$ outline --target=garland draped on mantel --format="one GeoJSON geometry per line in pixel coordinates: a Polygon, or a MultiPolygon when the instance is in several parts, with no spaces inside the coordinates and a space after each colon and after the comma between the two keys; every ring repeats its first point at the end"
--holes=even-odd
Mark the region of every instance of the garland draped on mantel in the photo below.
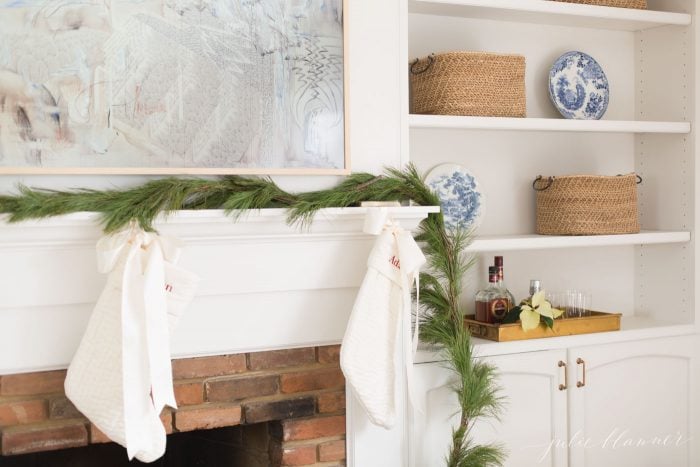
{"type": "MultiPolygon", "coordinates": [[[[127,189],[102,190],[81,189],[61,191],[20,187],[18,195],[0,195],[0,212],[8,215],[9,223],[87,211],[99,213],[104,233],[112,233],[125,227],[135,219],[145,231],[153,231],[154,220],[160,215],[179,210],[223,209],[235,219],[249,209],[287,208],[289,224],[309,225],[318,209],[356,206],[363,201],[397,201],[410,200],[424,206],[439,205],[439,199],[426,185],[422,176],[412,164],[403,170],[388,169],[384,175],[357,173],[350,175],[334,188],[304,193],[289,193],[281,189],[269,178],[238,176],[227,176],[216,179],[186,178],[172,177],[150,181],[140,186],[127,189]]],[[[425,310],[427,319],[421,329],[421,337],[425,342],[439,346],[449,368],[456,373],[455,393],[461,408],[460,423],[453,431],[450,449],[445,458],[448,467],[483,467],[501,465],[505,459],[503,447],[495,445],[475,445],[470,438],[470,429],[479,417],[498,417],[502,401],[495,383],[495,368],[473,358],[470,336],[462,324],[463,311],[459,299],[465,273],[473,263],[463,253],[470,240],[469,232],[446,230],[442,213],[432,213],[421,224],[415,238],[421,243],[429,265],[428,272],[421,273],[420,284],[421,305],[425,310]]]]}

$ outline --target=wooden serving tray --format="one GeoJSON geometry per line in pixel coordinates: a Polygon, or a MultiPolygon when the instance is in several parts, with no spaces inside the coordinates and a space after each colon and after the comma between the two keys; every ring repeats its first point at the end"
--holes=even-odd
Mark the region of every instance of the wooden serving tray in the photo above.
{"type": "Polygon", "coordinates": [[[538,328],[527,331],[523,330],[520,322],[509,324],[490,324],[474,320],[474,315],[466,315],[463,323],[473,336],[499,342],[563,336],[592,333],[614,331],[620,330],[621,314],[592,311],[590,316],[570,318],[562,318],[554,320],[553,329],[549,329],[543,322],[538,328]]]}

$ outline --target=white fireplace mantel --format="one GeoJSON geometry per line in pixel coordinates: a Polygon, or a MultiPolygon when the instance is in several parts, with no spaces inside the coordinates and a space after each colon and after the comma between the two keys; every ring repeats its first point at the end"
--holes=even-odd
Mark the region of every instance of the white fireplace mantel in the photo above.
{"type": "MultiPolygon", "coordinates": [[[[172,344],[173,356],[178,357],[210,355],[340,343],[359,286],[364,275],[367,256],[372,245],[372,237],[361,232],[368,207],[319,210],[309,226],[291,226],[286,223],[287,210],[275,209],[247,212],[236,221],[222,211],[180,211],[158,221],[155,226],[161,234],[176,236],[186,243],[179,265],[201,277],[197,295],[180,323],[172,344]]],[[[79,213],[37,221],[9,223],[0,217],[0,375],[66,367],[76,349],[95,302],[104,285],[105,277],[96,271],[95,245],[101,234],[97,213],[79,213]]],[[[390,214],[406,229],[415,229],[419,222],[438,207],[390,207],[390,214]]]]}

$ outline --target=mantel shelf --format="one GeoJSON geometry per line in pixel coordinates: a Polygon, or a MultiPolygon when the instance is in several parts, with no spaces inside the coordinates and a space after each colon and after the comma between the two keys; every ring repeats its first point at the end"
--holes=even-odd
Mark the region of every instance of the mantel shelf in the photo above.
{"type": "MultiPolygon", "coordinates": [[[[341,341],[359,288],[367,271],[367,259],[376,238],[362,232],[369,207],[322,208],[308,225],[287,225],[288,211],[283,209],[252,210],[235,220],[221,210],[178,211],[157,220],[154,226],[162,234],[176,237],[184,242],[178,266],[200,277],[195,298],[189,306],[172,338],[172,354],[178,358],[230,354],[334,344],[341,341]]],[[[96,269],[96,243],[102,234],[97,213],[75,213],[42,220],[8,223],[0,215],[0,275],[7,279],[0,282],[0,375],[66,368],[77,348],[96,302],[105,286],[106,276],[96,269]]],[[[428,214],[440,211],[438,206],[388,207],[388,213],[406,229],[414,229],[428,214]]]]}
{"type": "Polygon", "coordinates": [[[687,122],[629,121],[617,120],[578,120],[535,118],[472,117],[467,116],[425,115],[411,114],[409,118],[409,125],[411,129],[446,129],[471,130],[534,131],[573,132],[628,133],[651,133],[686,134],[691,131],[691,124],[687,122]]]}
{"type": "Polygon", "coordinates": [[[629,31],[637,31],[667,25],[678,25],[682,26],[691,24],[691,15],[683,13],[666,12],[565,3],[540,0],[409,0],[409,12],[413,13],[450,16],[541,24],[551,24],[560,26],[629,31]]]}
{"type": "Polygon", "coordinates": [[[468,248],[470,252],[514,251],[527,250],[613,246],[664,244],[689,242],[691,238],[690,232],[682,231],[643,231],[637,234],[611,235],[581,236],[524,235],[481,237],[476,238],[468,248]]]}
{"type": "MultiPolygon", "coordinates": [[[[189,245],[245,243],[302,239],[317,241],[321,238],[358,237],[368,236],[362,230],[368,207],[350,207],[320,209],[308,225],[297,224],[289,225],[287,221],[288,211],[284,209],[249,210],[236,219],[221,210],[182,210],[158,217],[154,227],[163,234],[178,237],[189,245]]],[[[85,245],[93,245],[102,235],[99,213],[83,212],[49,218],[8,224],[6,215],[0,214],[0,251],[9,249],[85,245]]],[[[438,206],[389,207],[389,214],[407,230],[414,230],[420,221],[430,213],[440,211],[438,206]]]]}

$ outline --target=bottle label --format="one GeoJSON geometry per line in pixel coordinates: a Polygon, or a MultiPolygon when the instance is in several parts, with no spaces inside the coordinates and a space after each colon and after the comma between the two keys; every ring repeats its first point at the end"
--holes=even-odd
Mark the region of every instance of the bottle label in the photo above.
{"type": "Polygon", "coordinates": [[[509,311],[508,306],[508,300],[505,298],[501,298],[490,301],[489,306],[489,312],[494,323],[495,322],[501,322],[505,317],[509,311]]]}

